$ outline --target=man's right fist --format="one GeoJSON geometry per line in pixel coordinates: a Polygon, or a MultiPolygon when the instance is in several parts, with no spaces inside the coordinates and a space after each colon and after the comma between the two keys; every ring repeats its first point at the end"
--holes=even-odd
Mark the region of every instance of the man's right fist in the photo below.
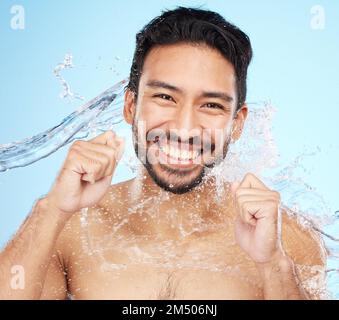
{"type": "Polygon", "coordinates": [[[73,213],[83,208],[95,205],[105,194],[111,184],[112,177],[118,161],[121,159],[123,153],[124,139],[117,137],[113,131],[108,131],[89,141],[76,141],[72,144],[62,168],[50,192],[46,197],[51,205],[64,212],[73,213]]]}

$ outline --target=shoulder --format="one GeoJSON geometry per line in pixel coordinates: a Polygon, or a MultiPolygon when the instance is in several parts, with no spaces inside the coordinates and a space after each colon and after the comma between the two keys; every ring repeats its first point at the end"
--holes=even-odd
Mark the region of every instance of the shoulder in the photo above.
{"type": "Polygon", "coordinates": [[[282,239],[283,247],[286,253],[293,261],[295,266],[295,270],[298,277],[299,282],[307,293],[309,298],[314,299],[328,299],[329,296],[327,291],[326,280],[326,262],[328,254],[320,234],[312,226],[312,224],[302,222],[297,219],[297,215],[289,211],[289,213],[283,210],[282,213],[282,239]]]}
{"type": "Polygon", "coordinates": [[[288,255],[292,258],[295,263],[301,265],[308,265],[310,266],[315,265],[322,266],[326,264],[327,253],[322,239],[320,235],[310,224],[301,222],[301,220],[298,220],[296,215],[286,210],[282,210],[282,240],[284,249],[288,255]]]}
{"type": "Polygon", "coordinates": [[[123,204],[128,196],[129,186],[128,188],[129,181],[125,181],[117,184],[111,185],[108,189],[104,197],[94,206],[88,208],[84,208],[74,213],[65,225],[57,240],[56,249],[64,264],[67,265],[70,257],[75,254],[80,254],[83,250],[83,246],[89,233],[99,235],[104,235],[107,230],[117,219],[122,218],[120,214],[123,204]]]}

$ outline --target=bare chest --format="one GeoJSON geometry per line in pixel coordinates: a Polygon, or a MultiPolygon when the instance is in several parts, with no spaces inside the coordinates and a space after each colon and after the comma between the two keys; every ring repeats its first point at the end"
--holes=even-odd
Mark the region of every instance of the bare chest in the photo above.
{"type": "Polygon", "coordinates": [[[140,244],[132,244],[118,245],[106,250],[94,249],[90,254],[82,252],[72,258],[69,268],[68,279],[70,292],[75,299],[164,299],[168,300],[183,299],[262,299],[262,293],[261,282],[255,269],[241,252],[234,248],[227,248],[217,241],[212,242],[200,241],[195,241],[179,245],[174,243],[140,244]]]}
{"type": "Polygon", "coordinates": [[[262,291],[257,279],[250,277],[244,273],[232,274],[228,272],[223,272],[200,270],[162,270],[138,265],[133,266],[127,266],[123,271],[112,273],[112,271],[108,272],[91,272],[91,274],[79,276],[72,279],[70,287],[70,292],[74,299],[93,299],[134,300],[145,299],[158,300],[205,299],[209,300],[247,299],[262,299],[262,291]]]}

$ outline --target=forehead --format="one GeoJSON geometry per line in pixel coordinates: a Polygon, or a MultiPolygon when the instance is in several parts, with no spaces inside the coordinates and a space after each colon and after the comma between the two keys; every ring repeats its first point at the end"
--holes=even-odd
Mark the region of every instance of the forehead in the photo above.
{"type": "Polygon", "coordinates": [[[148,80],[158,80],[171,83],[179,87],[191,90],[225,89],[229,91],[235,90],[235,73],[233,65],[217,50],[203,45],[181,44],[174,44],[172,45],[158,46],[151,49],[145,60],[142,73],[140,80],[140,87],[144,87],[148,80]]]}

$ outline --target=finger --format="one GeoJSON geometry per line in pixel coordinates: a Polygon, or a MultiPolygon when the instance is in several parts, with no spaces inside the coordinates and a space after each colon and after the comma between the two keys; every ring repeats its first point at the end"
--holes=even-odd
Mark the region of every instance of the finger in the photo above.
{"type": "MultiPolygon", "coordinates": [[[[117,150],[117,153],[116,158],[118,162],[122,157],[124,150],[125,144],[125,140],[123,137],[119,137],[119,136],[115,134],[114,136],[115,137],[111,139],[111,138],[106,141],[107,145],[113,147],[117,150]]],[[[109,134],[109,133],[110,132],[106,133],[109,134]]]]}
{"type": "Polygon", "coordinates": [[[255,188],[265,190],[269,190],[266,185],[253,174],[251,173],[247,173],[241,182],[239,187],[244,188],[255,188]]]}
{"type": "Polygon", "coordinates": [[[236,203],[238,210],[247,222],[250,223],[261,217],[261,216],[258,212],[265,213],[265,214],[268,218],[268,213],[273,212],[271,213],[275,214],[275,210],[266,210],[270,208],[272,202],[273,203],[278,207],[279,203],[276,198],[271,197],[269,198],[266,196],[249,195],[245,196],[242,196],[238,197],[236,203]],[[261,204],[263,205],[257,213],[256,209],[254,205],[257,203],[263,203],[261,204]],[[253,207],[250,206],[253,204],[253,207]],[[255,220],[252,219],[255,218],[255,220]]]}
{"type": "Polygon", "coordinates": [[[82,180],[85,176],[85,181],[92,182],[96,181],[100,176],[100,171],[102,171],[102,163],[96,160],[97,159],[90,158],[86,156],[78,150],[72,148],[70,152],[69,151],[68,162],[67,160],[64,167],[66,170],[70,170],[77,173],[82,176],[82,180]]]}
{"type": "Polygon", "coordinates": [[[83,147],[89,149],[107,154],[109,157],[113,157],[116,161],[120,161],[122,157],[124,150],[125,143],[125,139],[121,137],[117,136],[116,136],[113,143],[110,144],[112,145],[107,145],[99,144],[91,142],[83,141],[78,141],[78,146],[83,147]]]}
{"type": "Polygon", "coordinates": [[[116,162],[115,152],[107,154],[103,152],[97,152],[99,151],[84,148],[80,150],[81,154],[88,158],[98,162],[101,164],[101,168],[99,172],[97,173],[96,180],[98,180],[102,178],[103,177],[112,175],[114,170],[116,166],[116,162]]]}
{"type": "Polygon", "coordinates": [[[256,220],[255,216],[250,213],[245,206],[245,203],[241,203],[241,204],[238,203],[237,205],[239,209],[238,210],[238,216],[240,219],[242,221],[247,224],[254,226],[256,225],[256,220]]]}
{"type": "Polygon", "coordinates": [[[256,221],[264,218],[269,219],[270,219],[276,222],[278,220],[279,212],[279,205],[276,201],[270,200],[257,200],[253,201],[246,201],[241,204],[241,216],[244,220],[245,221],[253,221],[258,222],[256,221]]]}
{"type": "Polygon", "coordinates": [[[88,182],[91,184],[94,184],[96,180],[94,174],[90,173],[86,173],[82,176],[81,180],[88,182]]]}
{"type": "Polygon", "coordinates": [[[271,198],[275,198],[278,200],[280,200],[280,196],[279,192],[272,190],[265,190],[249,188],[238,188],[235,192],[236,197],[250,195],[256,195],[271,198]]]}
{"type": "Polygon", "coordinates": [[[278,200],[274,196],[258,195],[242,195],[238,197],[237,197],[236,201],[240,204],[241,204],[248,201],[276,201],[278,204],[278,200]]]}
{"type": "Polygon", "coordinates": [[[75,148],[78,148],[81,153],[81,150],[89,150],[93,151],[97,153],[101,153],[105,155],[110,159],[113,161],[116,161],[117,156],[119,147],[113,147],[106,145],[93,143],[85,141],[79,141],[75,148]]]}
{"type": "Polygon", "coordinates": [[[89,141],[89,142],[94,143],[106,145],[110,146],[114,146],[115,139],[116,135],[114,131],[110,130],[105,132],[90,140],[89,141]]]}

